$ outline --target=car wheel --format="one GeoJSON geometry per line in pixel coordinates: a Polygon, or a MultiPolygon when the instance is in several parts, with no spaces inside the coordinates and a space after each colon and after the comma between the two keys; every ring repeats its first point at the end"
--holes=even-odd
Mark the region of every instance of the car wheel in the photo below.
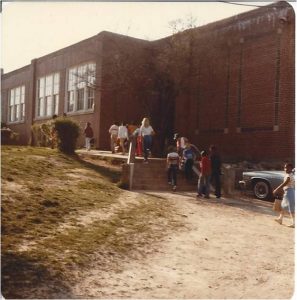
{"type": "Polygon", "coordinates": [[[271,193],[271,189],[269,183],[263,180],[259,180],[255,182],[253,189],[254,194],[256,198],[263,200],[268,200],[270,197],[271,193]]]}

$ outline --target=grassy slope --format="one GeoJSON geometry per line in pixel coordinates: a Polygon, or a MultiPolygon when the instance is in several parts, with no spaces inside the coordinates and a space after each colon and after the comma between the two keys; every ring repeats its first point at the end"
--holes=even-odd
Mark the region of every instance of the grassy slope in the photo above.
{"type": "Polygon", "coordinates": [[[108,261],[110,256],[120,259],[124,257],[132,258],[135,251],[141,252],[144,246],[163,237],[165,229],[176,227],[177,223],[171,217],[172,207],[160,199],[142,195],[138,196],[137,203],[118,210],[108,218],[104,220],[96,219],[88,224],[81,225],[78,220],[81,215],[87,215],[95,211],[105,210],[115,206],[122,192],[115,184],[119,179],[120,174],[107,168],[88,163],[77,158],[63,155],[54,150],[42,148],[18,147],[2,147],[2,238],[2,292],[5,298],[47,298],[62,291],[68,295],[72,292],[70,286],[72,281],[79,280],[75,276],[76,270],[85,268],[99,252],[102,258],[102,269],[106,268],[104,261],[108,261]]]}

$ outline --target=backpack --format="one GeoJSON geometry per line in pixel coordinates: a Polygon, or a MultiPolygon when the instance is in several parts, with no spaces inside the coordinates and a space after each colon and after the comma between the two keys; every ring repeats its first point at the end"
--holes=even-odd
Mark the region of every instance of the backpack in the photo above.
{"type": "Polygon", "coordinates": [[[194,153],[193,150],[189,148],[190,149],[185,149],[183,153],[183,155],[186,160],[191,159],[195,158],[194,157],[194,153]]]}

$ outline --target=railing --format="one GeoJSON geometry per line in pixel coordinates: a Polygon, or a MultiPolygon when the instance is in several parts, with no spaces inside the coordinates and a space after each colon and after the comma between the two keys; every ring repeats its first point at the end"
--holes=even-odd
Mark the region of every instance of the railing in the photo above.
{"type": "Polygon", "coordinates": [[[129,150],[127,164],[133,163],[135,162],[135,158],[136,142],[136,137],[132,135],[130,138],[129,150]]]}

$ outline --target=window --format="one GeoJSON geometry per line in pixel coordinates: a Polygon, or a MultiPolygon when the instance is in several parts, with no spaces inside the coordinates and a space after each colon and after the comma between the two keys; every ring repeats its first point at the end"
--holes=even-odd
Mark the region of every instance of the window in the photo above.
{"type": "Polygon", "coordinates": [[[38,117],[49,117],[55,115],[53,114],[58,114],[59,98],[59,73],[55,73],[42,78],[38,79],[38,84],[37,82],[38,88],[37,102],[36,115],[38,117]]]}
{"type": "Polygon", "coordinates": [[[87,108],[89,109],[93,109],[94,103],[94,89],[89,87],[88,88],[88,97],[87,108]]]}
{"type": "Polygon", "coordinates": [[[21,86],[10,90],[9,107],[9,122],[17,122],[24,121],[25,117],[25,86],[21,86]]]}
{"type": "Polygon", "coordinates": [[[94,109],[94,98],[95,92],[94,94],[95,76],[95,63],[87,63],[89,64],[80,65],[73,68],[69,69],[68,76],[67,104],[67,112],[86,111],[94,109]]]}

